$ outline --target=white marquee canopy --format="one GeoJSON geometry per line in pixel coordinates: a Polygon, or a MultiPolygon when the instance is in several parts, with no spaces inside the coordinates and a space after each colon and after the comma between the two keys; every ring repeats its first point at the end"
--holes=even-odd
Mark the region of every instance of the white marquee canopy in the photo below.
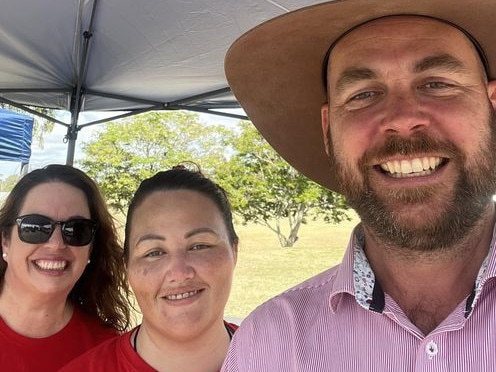
{"type": "Polygon", "coordinates": [[[79,113],[85,111],[114,111],[119,113],[104,121],[152,110],[170,110],[183,109],[243,118],[243,116],[223,113],[219,110],[239,107],[228,86],[223,71],[224,56],[231,43],[244,32],[266,20],[295,9],[321,2],[305,0],[40,0],[2,0],[0,11],[0,101],[25,109],[27,105],[45,108],[67,110],[72,114],[69,124],[52,117],[45,117],[67,127],[68,152],[67,163],[72,165],[77,132],[84,127],[102,122],[78,123],[79,113]]]}

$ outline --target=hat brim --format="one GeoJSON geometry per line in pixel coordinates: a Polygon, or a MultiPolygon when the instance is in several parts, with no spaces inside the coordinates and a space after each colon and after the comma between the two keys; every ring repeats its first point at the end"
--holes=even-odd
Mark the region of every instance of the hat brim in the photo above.
{"type": "Polygon", "coordinates": [[[322,78],[322,66],[328,48],[338,37],[353,27],[373,19],[391,15],[419,15],[437,18],[456,24],[474,37],[480,44],[488,60],[489,78],[494,80],[496,71],[496,28],[496,0],[465,0],[461,3],[450,0],[342,0],[315,5],[291,12],[268,21],[247,32],[234,42],[227,53],[225,61],[226,77],[235,96],[255,126],[277,152],[296,169],[311,179],[329,189],[340,192],[335,171],[331,166],[325,151],[321,126],[320,108],[327,100],[322,78]]]}

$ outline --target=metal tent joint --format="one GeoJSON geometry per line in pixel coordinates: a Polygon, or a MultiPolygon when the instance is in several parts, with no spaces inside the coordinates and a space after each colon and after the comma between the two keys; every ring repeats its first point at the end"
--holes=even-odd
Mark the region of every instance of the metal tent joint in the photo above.
{"type": "Polygon", "coordinates": [[[78,133],[80,129],[79,127],[69,126],[67,129],[67,133],[64,137],[63,142],[66,143],[69,141],[75,141],[77,138],[78,133]]]}

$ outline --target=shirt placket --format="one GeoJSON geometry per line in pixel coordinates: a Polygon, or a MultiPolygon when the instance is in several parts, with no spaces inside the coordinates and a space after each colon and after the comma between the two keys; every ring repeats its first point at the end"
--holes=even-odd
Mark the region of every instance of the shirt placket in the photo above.
{"type": "Polygon", "coordinates": [[[430,335],[419,342],[417,349],[414,370],[416,372],[441,372],[450,371],[448,343],[447,340],[448,335],[445,333],[437,333],[439,334],[430,335]]]}

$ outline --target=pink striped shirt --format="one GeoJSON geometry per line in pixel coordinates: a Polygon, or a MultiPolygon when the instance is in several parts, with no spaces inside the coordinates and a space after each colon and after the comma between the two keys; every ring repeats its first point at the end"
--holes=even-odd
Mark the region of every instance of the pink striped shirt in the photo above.
{"type": "Polygon", "coordinates": [[[235,335],[222,370],[227,372],[288,372],[292,371],[325,372],[389,371],[393,372],[416,371],[443,372],[450,371],[469,372],[496,371],[496,258],[494,232],[490,251],[479,272],[472,294],[457,307],[436,329],[426,336],[411,322],[397,304],[374,283],[374,275],[363,252],[363,234],[358,227],[353,234],[341,265],[330,269],[302,283],[260,306],[245,319],[235,335]]]}

